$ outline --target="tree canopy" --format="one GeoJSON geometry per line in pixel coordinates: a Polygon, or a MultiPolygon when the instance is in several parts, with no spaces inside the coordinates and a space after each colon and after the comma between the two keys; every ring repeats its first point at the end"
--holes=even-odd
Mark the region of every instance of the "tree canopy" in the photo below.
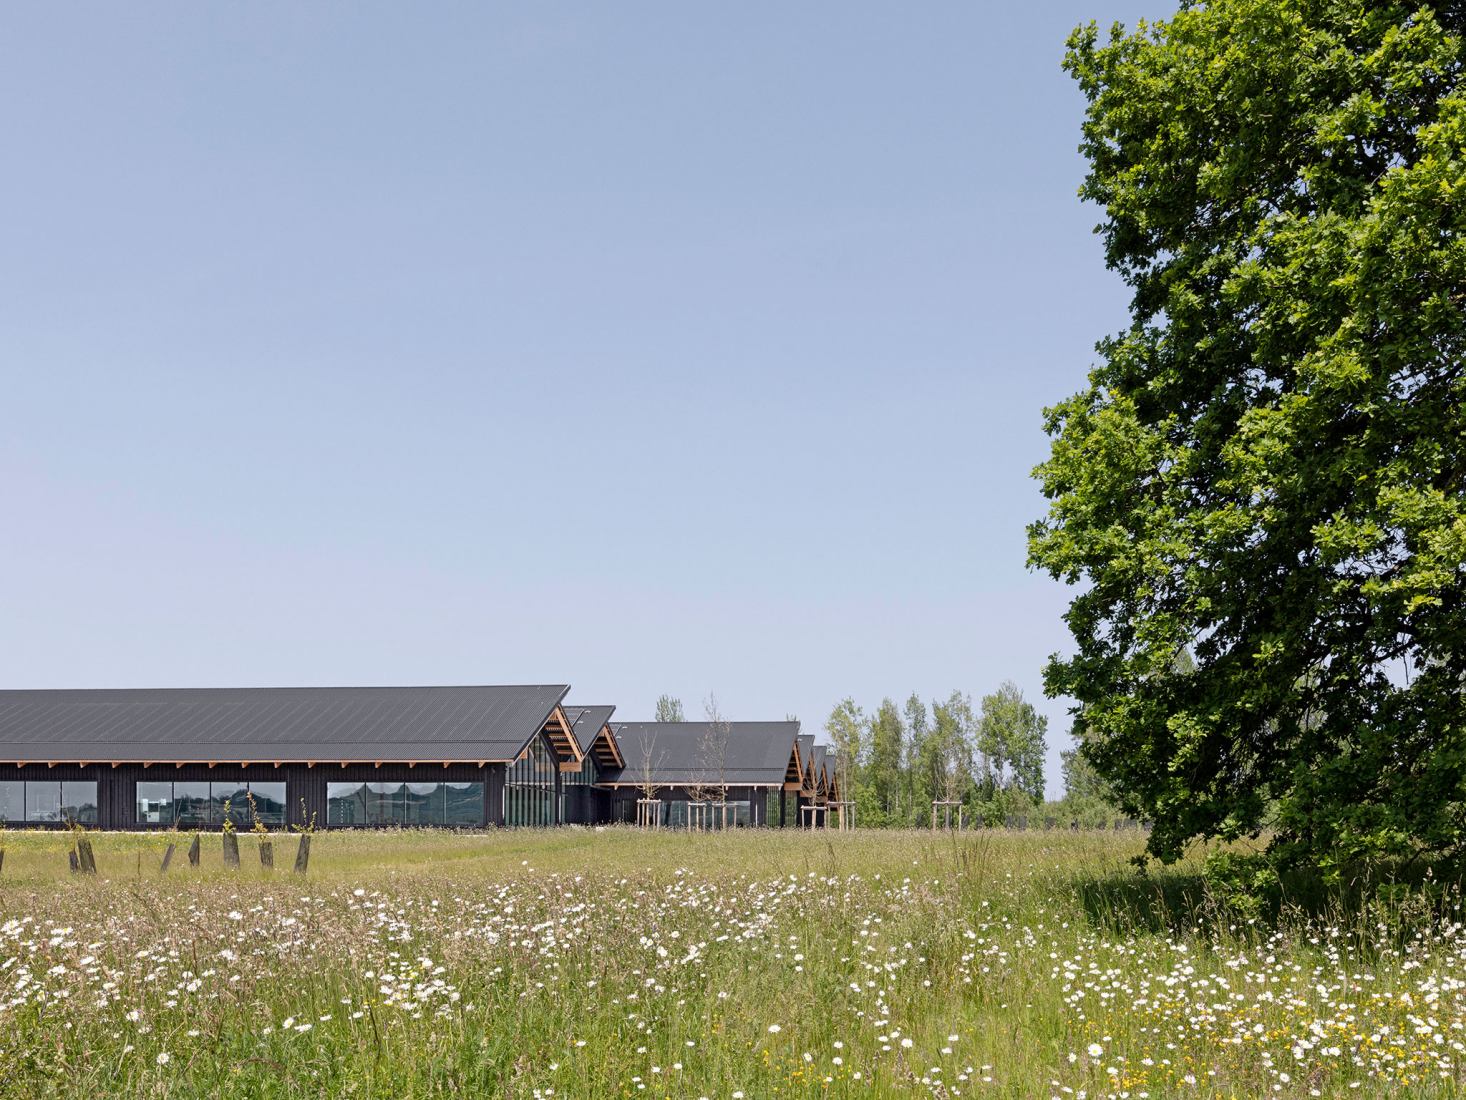
{"type": "Polygon", "coordinates": [[[1466,847],[1466,601],[1466,373],[1466,95],[1461,88],[1463,7],[1334,0],[1215,0],[1185,6],[1172,20],[1102,37],[1092,24],[1073,33],[1065,63],[1088,101],[1081,148],[1090,166],[1080,194],[1104,208],[1100,231],[1108,263],[1133,290],[1128,328],[1101,343],[1085,389],[1045,412],[1052,453],[1036,472],[1051,508],[1030,530],[1030,564],[1080,588],[1065,616],[1077,649],[1049,662],[1046,689],[1073,698],[1086,754],[1131,812],[1152,819],[1151,853],[1172,860],[1192,837],[1234,837],[1276,827],[1275,855],[1336,871],[1351,863],[1466,847]],[[1190,672],[1175,663],[1184,649],[1195,657],[1190,672]]]}
{"type": "Polygon", "coordinates": [[[1013,681],[1005,681],[996,692],[983,697],[976,733],[976,742],[987,781],[999,787],[1012,785],[1036,802],[1042,802],[1044,795],[1044,779],[1043,770],[1046,741],[1047,719],[1025,700],[1018,686],[1013,681]]]}

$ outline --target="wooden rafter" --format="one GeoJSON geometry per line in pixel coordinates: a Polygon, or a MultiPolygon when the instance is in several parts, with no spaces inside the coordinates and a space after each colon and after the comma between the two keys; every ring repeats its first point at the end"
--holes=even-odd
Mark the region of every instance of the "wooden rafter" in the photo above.
{"type": "Polygon", "coordinates": [[[609,724],[603,724],[590,746],[598,765],[608,768],[613,767],[624,767],[625,763],[616,740],[609,724]]]}
{"type": "Polygon", "coordinates": [[[786,768],[786,774],[785,778],[786,784],[791,783],[798,784],[802,774],[802,763],[797,738],[792,750],[790,759],[786,768]]]}
{"type": "Polygon", "coordinates": [[[583,756],[571,725],[562,707],[558,703],[545,722],[540,732],[547,738],[554,749],[563,770],[575,771],[579,769],[583,756]],[[567,769],[563,768],[566,763],[572,765],[567,769]]]}

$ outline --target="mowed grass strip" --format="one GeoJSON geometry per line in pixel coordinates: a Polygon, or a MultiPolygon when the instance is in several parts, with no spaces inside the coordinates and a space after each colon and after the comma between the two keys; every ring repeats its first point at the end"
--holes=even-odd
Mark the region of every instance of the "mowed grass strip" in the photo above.
{"type": "Polygon", "coordinates": [[[1268,927],[1230,916],[1209,900],[1192,863],[1141,879],[1128,862],[1142,844],[1136,833],[735,832],[706,836],[612,828],[467,834],[407,832],[316,833],[309,875],[291,874],[296,837],[274,836],[276,871],[259,867],[256,836],[241,835],[242,868],[224,867],[219,834],[204,835],[201,867],[187,866],[188,834],[91,834],[99,876],[71,875],[65,834],[6,832],[0,886],[0,1096],[741,1096],[1456,1096],[1466,1029],[1466,943],[1454,904],[1429,912],[1288,913],[1268,927]],[[158,868],[168,842],[179,846],[166,876],[158,868]]]}

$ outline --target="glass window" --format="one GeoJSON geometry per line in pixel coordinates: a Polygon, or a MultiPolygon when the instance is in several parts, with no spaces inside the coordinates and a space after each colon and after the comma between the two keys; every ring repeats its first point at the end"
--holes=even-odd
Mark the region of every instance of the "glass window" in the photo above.
{"type": "Polygon", "coordinates": [[[286,815],[286,784],[282,782],[251,782],[247,785],[254,800],[255,811],[261,823],[268,827],[284,826],[286,815]]]}
{"type": "MultiPolygon", "coordinates": [[[[223,825],[226,804],[228,815],[237,829],[246,830],[253,826],[249,811],[249,796],[253,795],[256,812],[261,823],[267,827],[284,826],[286,813],[286,784],[282,782],[169,782],[141,781],[136,784],[136,819],[139,824],[166,826],[176,824],[186,829],[223,825]]],[[[91,787],[91,803],[95,804],[95,784],[91,787]]]]}
{"type": "Polygon", "coordinates": [[[532,741],[523,758],[511,764],[506,773],[505,820],[507,825],[540,826],[552,824],[554,819],[555,789],[557,763],[541,737],[532,741]]]}
{"type": "Polygon", "coordinates": [[[585,757],[575,771],[562,773],[562,784],[567,786],[574,785],[589,785],[595,781],[595,764],[591,757],[585,757]]]}
{"type": "Polygon", "coordinates": [[[396,819],[399,824],[410,826],[432,825],[441,823],[443,811],[443,794],[439,783],[409,783],[403,785],[400,796],[400,816],[396,819]]]}
{"type": "MultiPolygon", "coordinates": [[[[328,783],[328,825],[400,825],[405,826],[480,825],[483,817],[484,783],[328,783]]],[[[506,806],[512,806],[514,792],[506,792],[506,806]]]]}
{"type": "Polygon", "coordinates": [[[59,822],[61,818],[61,786],[59,782],[35,782],[27,781],[25,785],[26,809],[26,821],[31,822],[59,822]]]}
{"type": "Polygon", "coordinates": [[[136,783],[136,818],[139,824],[172,824],[174,820],[173,784],[165,782],[141,782],[136,783]]]}
{"type": "Polygon", "coordinates": [[[20,781],[0,781],[0,821],[13,822],[20,822],[25,820],[24,799],[24,783],[20,781]]]}
{"type": "Polygon", "coordinates": [[[247,829],[252,824],[249,820],[248,811],[247,786],[242,782],[214,782],[209,785],[210,791],[208,819],[211,824],[222,825],[227,815],[237,829],[247,829]]]}
{"type": "Polygon", "coordinates": [[[98,816],[97,799],[97,783],[93,781],[63,781],[61,785],[61,810],[63,819],[85,824],[96,824],[98,816]]]}
{"type": "Polygon", "coordinates": [[[188,829],[205,827],[210,821],[211,784],[207,782],[180,782],[173,784],[173,800],[175,820],[180,827],[188,829]]]}
{"type": "Polygon", "coordinates": [[[371,783],[366,785],[368,789],[368,800],[367,819],[370,824],[380,825],[394,823],[400,803],[400,785],[385,783],[371,783]]]}
{"type": "Polygon", "coordinates": [[[482,824],[484,811],[484,784],[475,782],[443,783],[444,803],[443,825],[477,826],[482,824]]]}
{"type": "Polygon", "coordinates": [[[368,794],[367,785],[359,783],[340,783],[332,782],[327,784],[328,806],[327,825],[359,825],[368,823],[367,812],[367,802],[368,794]]]}

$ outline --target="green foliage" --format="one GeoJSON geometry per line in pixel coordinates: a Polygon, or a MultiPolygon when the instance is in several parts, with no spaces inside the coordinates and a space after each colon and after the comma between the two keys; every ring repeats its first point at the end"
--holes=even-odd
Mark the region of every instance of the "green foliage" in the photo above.
{"type": "Polygon", "coordinates": [[[1466,338],[1466,116],[1461,9],[1351,0],[1216,0],[1103,42],[1092,24],[1071,36],[1066,63],[1088,101],[1082,149],[1091,164],[1081,195],[1103,206],[1106,259],[1133,290],[1130,328],[1102,343],[1086,389],[1046,411],[1052,454],[1036,471],[1051,509],[1030,531],[1030,564],[1081,588],[1066,615],[1078,652],[1049,663],[1046,690],[1074,698],[1089,757],[1130,811],[1154,820],[1150,854],[1174,861],[1191,838],[1255,835],[1275,820],[1274,863],[1319,867],[1338,880],[1357,867],[1466,847],[1466,375],[1462,367],[1466,338]],[[1195,671],[1175,665],[1189,648],[1195,671]]]}
{"type": "Polygon", "coordinates": [[[930,786],[936,798],[952,801],[961,800],[967,792],[972,778],[972,762],[975,722],[970,697],[954,690],[947,700],[932,704],[933,729],[924,741],[920,762],[923,770],[930,778],[930,786]]]}
{"type": "Polygon", "coordinates": [[[913,692],[904,704],[905,748],[902,756],[905,775],[906,803],[913,813],[912,824],[922,807],[928,807],[936,795],[919,765],[930,728],[928,708],[918,694],[913,692]]]}
{"type": "MultiPolygon", "coordinates": [[[[1035,817],[1041,804],[1026,791],[1017,785],[1005,785],[986,788],[974,788],[973,798],[969,800],[969,806],[976,821],[990,827],[1002,827],[1014,820],[1035,817]]],[[[1036,819],[1028,822],[1033,827],[1040,825],[1036,819]]]]}
{"type": "Polygon", "coordinates": [[[899,710],[891,699],[885,698],[870,721],[870,746],[869,785],[872,790],[872,808],[879,814],[879,824],[893,823],[902,819],[904,808],[902,771],[904,730],[899,710]]]}
{"type": "Polygon", "coordinates": [[[833,710],[824,728],[839,764],[845,798],[855,801],[859,823],[868,827],[928,827],[933,801],[963,802],[970,820],[1001,824],[1010,817],[1031,815],[1042,804],[1046,719],[1025,701],[1017,686],[1009,682],[984,699],[982,717],[975,716],[970,697],[957,690],[929,707],[914,693],[900,709],[887,697],[869,718],[851,698],[843,699],[833,710]]]}
{"type": "Polygon", "coordinates": [[[858,783],[859,768],[864,763],[865,749],[865,719],[861,708],[848,697],[836,705],[826,723],[825,731],[837,757],[836,767],[847,799],[854,799],[854,788],[858,783]]]}
{"type": "Polygon", "coordinates": [[[1121,814],[1118,801],[1110,785],[1087,759],[1082,740],[1080,746],[1061,752],[1064,787],[1064,797],[1055,809],[1061,820],[1089,828],[1105,827],[1121,814]]]}
{"type": "Polygon", "coordinates": [[[289,826],[290,831],[303,834],[316,832],[317,816],[315,812],[309,811],[304,798],[299,798],[300,821],[289,826]]]}
{"type": "Polygon", "coordinates": [[[1205,878],[1208,886],[1215,897],[1241,916],[1257,919],[1278,910],[1282,893],[1281,881],[1275,863],[1263,853],[1240,853],[1227,850],[1219,850],[1208,855],[1205,861],[1205,878]]]}
{"type": "Polygon", "coordinates": [[[685,721],[683,706],[680,699],[664,694],[657,699],[655,711],[655,720],[659,722],[681,722],[685,721]]]}
{"type": "Polygon", "coordinates": [[[1026,793],[1030,801],[1042,801],[1044,794],[1043,766],[1046,750],[1047,717],[1041,715],[1025,700],[1019,687],[1008,680],[994,693],[983,697],[977,732],[977,746],[987,778],[998,788],[1013,786],[1026,793]]]}

